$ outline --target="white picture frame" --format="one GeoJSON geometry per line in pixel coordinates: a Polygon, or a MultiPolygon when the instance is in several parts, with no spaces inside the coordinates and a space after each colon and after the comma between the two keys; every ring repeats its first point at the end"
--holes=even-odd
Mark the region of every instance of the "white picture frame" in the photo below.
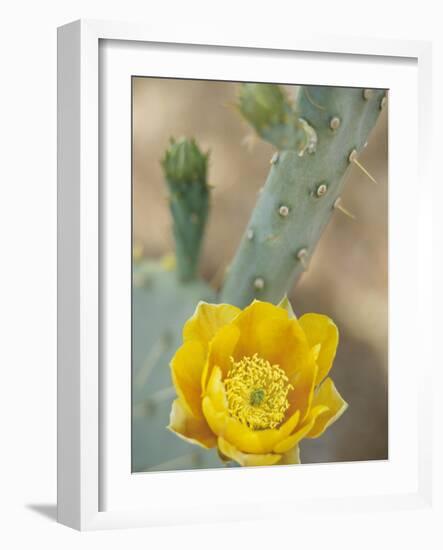
{"type": "Polygon", "coordinates": [[[431,228],[426,213],[432,193],[429,170],[431,51],[429,43],[421,42],[316,36],[298,31],[295,37],[252,42],[241,39],[225,42],[221,37],[186,36],[186,31],[165,36],[143,25],[95,21],[79,21],[60,27],[58,34],[58,232],[58,521],[81,530],[269,517],[268,502],[283,502],[285,507],[273,506],[279,516],[288,508],[300,514],[333,506],[341,511],[431,507],[432,479],[431,473],[430,402],[431,347],[412,342],[406,351],[399,346],[406,328],[403,289],[409,288],[409,328],[419,334],[421,343],[430,338],[417,319],[432,315],[428,284],[432,250],[417,243],[431,241],[431,228]],[[387,462],[270,468],[260,479],[260,469],[132,474],[128,468],[130,397],[128,392],[130,323],[127,283],[131,264],[117,261],[129,256],[130,202],[127,195],[130,158],[130,115],[127,110],[127,76],[140,73],[140,67],[155,75],[240,80],[253,80],[261,70],[262,80],[292,82],[284,76],[295,59],[307,70],[318,61],[324,69],[320,77],[311,72],[310,81],[340,85],[360,85],[390,88],[390,279],[400,283],[390,291],[390,458],[387,462]],[[127,377],[111,365],[103,364],[112,356],[128,362],[127,377]],[[401,122],[407,114],[410,133],[419,137],[416,141],[402,137],[401,122]],[[297,484],[297,497],[284,491],[290,481],[297,484]],[[110,157],[116,162],[112,171],[99,169],[110,157]],[[117,214],[121,222],[117,236],[110,222],[117,214]],[[233,486],[239,490],[234,502],[226,506],[233,486]],[[115,108],[109,126],[106,109],[111,102],[115,108]],[[118,332],[120,338],[103,338],[103,331],[118,332]],[[417,197],[408,192],[413,184],[421,190],[417,197]],[[101,87],[113,91],[103,100],[101,87]],[[399,160],[406,154],[409,160],[407,168],[399,160]],[[407,419],[409,434],[400,427],[407,419]],[[111,266],[116,276],[106,279],[111,266]],[[416,266],[404,272],[405,263],[416,266]],[[113,240],[112,255],[106,244],[113,240]],[[114,185],[118,178],[127,185],[114,185]],[[245,65],[248,56],[256,62],[245,65]],[[406,240],[411,246],[406,250],[402,244],[406,240]]]}

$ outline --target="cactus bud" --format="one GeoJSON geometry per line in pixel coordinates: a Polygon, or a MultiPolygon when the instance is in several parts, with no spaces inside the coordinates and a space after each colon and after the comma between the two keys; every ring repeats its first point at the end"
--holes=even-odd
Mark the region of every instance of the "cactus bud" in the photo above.
{"type": "Polygon", "coordinates": [[[239,96],[239,109],[244,117],[257,131],[260,135],[264,128],[285,123],[287,115],[290,113],[290,107],[282,90],[278,85],[270,84],[260,84],[248,83],[241,86],[239,96]]]}
{"type": "Polygon", "coordinates": [[[171,139],[170,145],[161,162],[170,192],[170,208],[173,219],[173,229],[175,241],[177,270],[179,278],[183,281],[192,280],[196,275],[202,240],[209,208],[209,187],[207,183],[207,167],[209,154],[202,153],[195,141],[191,139],[182,138],[177,141],[171,139]]]}
{"type": "Polygon", "coordinates": [[[296,112],[284,93],[283,89],[279,86],[274,84],[243,84],[240,89],[238,108],[243,116],[254,128],[261,137],[272,144],[280,150],[295,150],[301,157],[305,152],[312,153],[316,151],[317,137],[313,128],[304,120],[299,118],[296,112]]]}
{"type": "Polygon", "coordinates": [[[173,184],[189,184],[198,183],[206,186],[207,163],[209,154],[205,154],[201,152],[194,139],[181,138],[177,141],[171,139],[169,148],[168,148],[162,161],[166,179],[173,184]]]}

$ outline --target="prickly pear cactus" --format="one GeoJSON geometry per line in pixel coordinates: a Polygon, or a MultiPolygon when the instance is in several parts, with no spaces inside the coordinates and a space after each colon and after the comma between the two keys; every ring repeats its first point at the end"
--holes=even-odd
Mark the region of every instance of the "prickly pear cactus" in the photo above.
{"type": "MultiPolygon", "coordinates": [[[[246,84],[240,95],[239,109],[263,137],[281,149],[271,159],[271,169],[234,260],[228,270],[221,294],[221,301],[244,307],[255,298],[278,303],[304,270],[325,227],[339,203],[346,173],[356,161],[377,119],[385,100],[385,90],[377,90],[330,87],[300,87],[292,107],[283,94],[274,92],[268,102],[263,99],[263,90],[257,85],[246,84]],[[276,104],[279,115],[275,117],[271,113],[276,104]],[[300,127],[294,123],[296,117],[303,122],[300,127]]],[[[272,94],[266,92],[266,99],[272,94]]]]}

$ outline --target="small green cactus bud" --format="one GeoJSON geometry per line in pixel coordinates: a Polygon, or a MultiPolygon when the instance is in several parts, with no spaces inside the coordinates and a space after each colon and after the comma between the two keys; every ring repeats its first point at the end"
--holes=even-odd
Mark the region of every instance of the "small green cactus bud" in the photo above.
{"type": "Polygon", "coordinates": [[[209,153],[205,154],[201,152],[194,139],[181,138],[177,141],[171,139],[169,148],[168,148],[162,161],[165,174],[167,180],[176,184],[188,184],[197,183],[206,185],[207,164],[209,153]]]}
{"type": "Polygon", "coordinates": [[[173,219],[173,227],[176,249],[177,273],[182,282],[194,279],[197,271],[201,245],[209,208],[209,195],[210,189],[207,183],[207,169],[209,153],[202,153],[194,139],[182,138],[176,141],[172,139],[168,148],[161,162],[170,192],[170,208],[173,219]]]}
{"type": "Polygon", "coordinates": [[[247,83],[240,87],[238,107],[243,116],[254,128],[261,137],[272,144],[280,150],[295,150],[300,157],[306,152],[311,153],[315,152],[317,141],[317,136],[313,128],[303,119],[299,118],[297,113],[291,104],[280,86],[273,84],[255,84],[247,83]]]}
{"type": "Polygon", "coordinates": [[[242,85],[240,89],[238,106],[243,116],[257,131],[260,134],[263,129],[267,127],[285,123],[291,111],[290,106],[282,90],[278,85],[270,84],[260,84],[248,83],[242,85]]]}

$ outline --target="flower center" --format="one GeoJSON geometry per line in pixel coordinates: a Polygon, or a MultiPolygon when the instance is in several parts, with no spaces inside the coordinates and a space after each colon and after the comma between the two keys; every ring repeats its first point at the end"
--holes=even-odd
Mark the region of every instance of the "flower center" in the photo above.
{"type": "Polygon", "coordinates": [[[266,360],[255,354],[251,357],[247,356],[237,362],[231,357],[231,367],[224,381],[227,396],[229,413],[241,422],[254,430],[271,429],[275,428],[283,421],[289,405],[287,397],[288,393],[293,387],[290,383],[283,369],[276,365],[272,365],[266,360]]]}

